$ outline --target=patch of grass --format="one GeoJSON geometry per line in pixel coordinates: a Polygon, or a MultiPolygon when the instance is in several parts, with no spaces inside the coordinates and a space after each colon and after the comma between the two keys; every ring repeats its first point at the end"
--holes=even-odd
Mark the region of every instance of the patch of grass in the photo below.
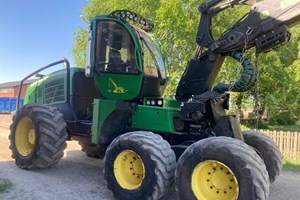
{"type": "Polygon", "coordinates": [[[277,125],[269,126],[269,128],[267,128],[271,130],[284,131],[299,132],[300,132],[300,122],[299,120],[296,124],[292,125],[277,125]]]}
{"type": "Polygon", "coordinates": [[[6,191],[10,188],[11,188],[13,184],[8,180],[2,179],[0,179],[0,193],[2,193],[6,191]]]}
{"type": "Polygon", "coordinates": [[[300,172],[300,160],[284,160],[283,167],[283,169],[289,171],[293,171],[300,172]]]}

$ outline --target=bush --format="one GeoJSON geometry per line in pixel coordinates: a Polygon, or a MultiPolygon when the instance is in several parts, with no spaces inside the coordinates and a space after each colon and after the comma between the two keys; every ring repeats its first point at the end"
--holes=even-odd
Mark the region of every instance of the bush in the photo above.
{"type": "MultiPolygon", "coordinates": [[[[246,131],[245,127],[247,127],[247,129],[256,129],[256,123],[257,123],[255,119],[251,120],[250,120],[243,122],[241,123],[243,124],[241,124],[243,128],[242,127],[243,131],[245,129],[246,131]]],[[[258,129],[268,129],[269,127],[269,126],[268,122],[264,121],[259,121],[258,125],[258,129]]]]}
{"type": "Polygon", "coordinates": [[[272,125],[295,125],[298,119],[298,118],[295,114],[295,112],[286,110],[271,109],[269,110],[268,111],[268,120],[271,126],[272,125]]]}
{"type": "Polygon", "coordinates": [[[269,120],[271,125],[295,125],[297,121],[297,119],[290,115],[285,113],[281,113],[277,115],[270,118],[269,120]]]}

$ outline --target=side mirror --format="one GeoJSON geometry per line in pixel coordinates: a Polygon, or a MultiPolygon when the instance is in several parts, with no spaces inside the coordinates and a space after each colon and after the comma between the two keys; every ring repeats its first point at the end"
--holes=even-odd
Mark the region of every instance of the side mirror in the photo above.
{"type": "Polygon", "coordinates": [[[88,35],[88,42],[87,49],[86,58],[86,62],[85,75],[88,77],[90,77],[91,73],[91,49],[92,39],[92,35],[91,30],[88,35]]]}
{"type": "Polygon", "coordinates": [[[38,73],[34,75],[36,76],[35,77],[40,79],[44,77],[44,75],[39,73],[38,73]]]}

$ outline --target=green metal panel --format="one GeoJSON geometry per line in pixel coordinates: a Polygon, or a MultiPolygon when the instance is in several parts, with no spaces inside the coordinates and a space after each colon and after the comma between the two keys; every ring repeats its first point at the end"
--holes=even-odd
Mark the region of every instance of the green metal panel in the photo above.
{"type": "Polygon", "coordinates": [[[99,75],[95,74],[94,77],[95,78],[97,87],[100,89],[101,93],[104,97],[108,99],[123,100],[130,100],[135,98],[139,95],[140,91],[140,86],[141,88],[143,78],[142,76],[132,75],[109,74],[103,74],[99,75]]]}
{"type": "MultiPolygon", "coordinates": [[[[66,71],[64,70],[59,70],[45,76],[29,85],[27,89],[24,101],[24,104],[35,103],[42,103],[53,104],[58,103],[65,102],[66,98],[66,80],[67,82],[66,75],[66,71]],[[47,93],[46,89],[47,91],[46,84],[47,86],[47,83],[50,88],[52,86],[48,84],[54,84],[55,87],[55,82],[62,84],[63,83],[60,88],[60,92],[64,92],[64,98],[57,98],[53,98],[53,101],[50,102],[45,99],[46,98],[45,93],[47,93]]],[[[70,71],[70,94],[68,95],[72,95],[75,93],[74,76],[75,74],[79,72],[83,73],[85,69],[77,68],[71,68],[70,71]]],[[[56,97],[57,97],[58,94],[56,90],[56,97]]]]}
{"type": "Polygon", "coordinates": [[[107,118],[116,108],[116,101],[112,100],[100,99],[94,99],[93,115],[92,134],[92,143],[97,144],[99,144],[100,137],[101,131],[100,133],[103,124],[107,118]]]}
{"type": "Polygon", "coordinates": [[[136,128],[137,129],[155,131],[168,133],[172,133],[176,132],[173,121],[173,118],[179,116],[179,108],[165,107],[164,107],[142,106],[144,105],[138,107],[132,117],[132,128],[136,128]]]}
{"type": "Polygon", "coordinates": [[[177,108],[180,109],[181,104],[182,103],[174,99],[164,99],[164,106],[167,107],[177,108]]]}
{"type": "Polygon", "coordinates": [[[35,83],[30,84],[27,88],[24,100],[24,105],[29,104],[31,102],[35,102],[35,94],[37,87],[36,81],[35,83]]]}

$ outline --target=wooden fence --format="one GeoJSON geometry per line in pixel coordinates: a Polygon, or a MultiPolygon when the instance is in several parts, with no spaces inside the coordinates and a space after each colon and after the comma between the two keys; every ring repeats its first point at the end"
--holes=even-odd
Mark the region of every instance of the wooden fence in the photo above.
{"type": "Polygon", "coordinates": [[[279,147],[281,151],[284,158],[289,159],[300,159],[300,132],[292,132],[286,131],[288,132],[280,131],[276,131],[262,130],[258,130],[261,132],[267,135],[273,139],[279,147]]]}

